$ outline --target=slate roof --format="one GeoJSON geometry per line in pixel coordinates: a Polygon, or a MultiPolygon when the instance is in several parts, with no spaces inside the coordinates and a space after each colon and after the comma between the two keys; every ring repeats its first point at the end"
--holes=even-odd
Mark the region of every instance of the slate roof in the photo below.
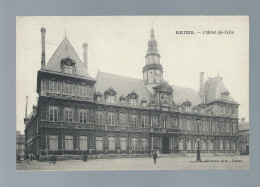
{"type": "MultiPolygon", "coordinates": [[[[96,89],[96,91],[98,91],[103,94],[104,94],[105,90],[108,90],[111,86],[117,93],[117,101],[118,103],[118,99],[121,95],[126,96],[134,90],[138,95],[139,96],[138,100],[139,104],[143,98],[147,100],[148,104],[152,99],[152,93],[147,89],[145,84],[143,80],[141,79],[132,78],[99,71],[98,72],[95,80],[97,81],[95,85],[96,89]]],[[[187,88],[171,85],[174,89],[173,94],[173,101],[177,104],[181,104],[187,100],[191,102],[193,106],[197,105],[201,103],[201,100],[198,94],[195,90],[188,88],[187,88]]]]}
{"type": "Polygon", "coordinates": [[[123,95],[125,97],[133,91],[138,94],[138,102],[140,103],[143,98],[145,98],[149,104],[152,98],[152,95],[146,87],[144,81],[140,79],[132,78],[124,76],[98,71],[97,75],[95,80],[97,81],[95,84],[96,91],[98,91],[103,94],[104,94],[105,90],[108,90],[110,87],[114,89],[117,93],[116,98],[118,103],[119,97],[123,95]]]}
{"type": "MultiPolygon", "coordinates": [[[[217,100],[222,98],[221,95],[224,92],[228,92],[228,90],[224,84],[221,77],[217,76],[213,78],[210,78],[210,76],[206,82],[205,81],[204,87],[205,101],[207,102],[217,100]]],[[[229,92],[228,100],[230,101],[234,101],[235,102],[233,98],[229,92]]]]}
{"type": "Polygon", "coordinates": [[[47,70],[57,72],[61,72],[61,60],[69,57],[70,58],[75,62],[76,71],[76,75],[81,76],[88,77],[86,78],[91,78],[87,70],[87,69],[78,56],[76,52],[66,36],[65,36],[63,40],[52,56],[49,61],[45,66],[44,69],[47,70]]]}
{"type": "Polygon", "coordinates": [[[173,99],[174,103],[179,105],[183,104],[186,100],[189,100],[191,102],[192,106],[195,106],[201,103],[202,102],[200,97],[196,90],[188,88],[172,85],[174,91],[173,92],[173,99]]]}

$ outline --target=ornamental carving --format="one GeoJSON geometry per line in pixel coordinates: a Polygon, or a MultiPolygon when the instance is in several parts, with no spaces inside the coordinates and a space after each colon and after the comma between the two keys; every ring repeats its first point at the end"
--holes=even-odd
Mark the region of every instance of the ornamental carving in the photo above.
{"type": "Polygon", "coordinates": [[[173,89],[172,86],[171,86],[165,81],[163,82],[157,86],[153,88],[157,91],[164,92],[173,93],[173,89]]]}
{"type": "Polygon", "coordinates": [[[116,95],[117,92],[111,87],[109,89],[105,91],[106,96],[107,95],[111,95],[112,96],[116,95]]]}

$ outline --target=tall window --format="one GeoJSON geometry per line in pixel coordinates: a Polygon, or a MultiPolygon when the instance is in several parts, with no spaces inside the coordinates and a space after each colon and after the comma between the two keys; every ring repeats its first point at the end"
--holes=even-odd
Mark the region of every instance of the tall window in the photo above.
{"type": "Polygon", "coordinates": [[[204,119],[202,122],[202,131],[206,131],[206,121],[204,119]]]}
{"type": "Polygon", "coordinates": [[[95,125],[103,125],[103,112],[101,111],[96,111],[95,117],[96,119],[95,123],[97,124],[95,125]]]}
{"type": "Polygon", "coordinates": [[[107,102],[110,103],[115,103],[115,96],[111,95],[107,95],[107,102]]]}
{"type": "Polygon", "coordinates": [[[187,150],[191,150],[191,139],[187,139],[186,146],[186,148],[187,150]]]}
{"type": "Polygon", "coordinates": [[[147,127],[148,117],[146,115],[142,115],[141,118],[141,123],[142,127],[147,127]]]}
{"type": "Polygon", "coordinates": [[[115,137],[109,137],[109,150],[115,150],[115,137]]]}
{"type": "Polygon", "coordinates": [[[198,131],[200,130],[200,121],[198,119],[196,122],[195,130],[198,131]]]}
{"type": "Polygon", "coordinates": [[[87,86],[81,85],[79,85],[79,96],[81,96],[86,97],[88,94],[87,86]]]}
{"type": "Polygon", "coordinates": [[[225,146],[225,150],[229,150],[230,148],[229,144],[231,143],[228,141],[224,142],[226,143],[225,146]]]}
{"type": "Polygon", "coordinates": [[[173,126],[176,127],[177,127],[177,119],[175,118],[173,118],[173,126]]]}
{"type": "Polygon", "coordinates": [[[152,126],[157,126],[158,124],[158,117],[154,115],[152,117],[152,126]]]}
{"type": "Polygon", "coordinates": [[[212,132],[213,130],[213,122],[211,121],[209,121],[209,131],[212,132]]]}
{"type": "Polygon", "coordinates": [[[167,117],[163,117],[163,127],[166,128],[167,128],[167,117]]]}
{"type": "Polygon", "coordinates": [[[223,105],[220,105],[220,114],[223,114],[224,113],[224,109],[223,105]]]}
{"type": "Polygon", "coordinates": [[[64,94],[71,95],[73,95],[73,84],[71,83],[64,83],[64,94]]]}
{"type": "Polygon", "coordinates": [[[58,91],[58,81],[54,81],[50,80],[49,83],[49,87],[48,91],[52,93],[58,93],[59,89],[58,91]]]}
{"type": "Polygon", "coordinates": [[[136,127],[137,125],[137,115],[131,115],[131,119],[130,117],[131,122],[131,126],[136,127]]]}
{"type": "Polygon", "coordinates": [[[80,136],[79,139],[80,150],[87,150],[88,148],[87,140],[87,136],[80,136]]]}
{"type": "Polygon", "coordinates": [[[126,114],[124,113],[120,113],[119,116],[120,124],[121,126],[125,126],[126,124],[126,114]]]}
{"type": "Polygon", "coordinates": [[[108,125],[112,125],[111,126],[115,125],[115,113],[113,112],[108,112],[108,125]]]}
{"type": "Polygon", "coordinates": [[[191,126],[190,119],[187,119],[187,130],[192,130],[191,126]]]}
{"type": "Polygon", "coordinates": [[[234,116],[235,112],[235,107],[232,107],[232,113],[234,116]]]}
{"type": "Polygon", "coordinates": [[[231,132],[230,129],[230,124],[228,123],[226,123],[226,132],[231,132]]]}
{"type": "Polygon", "coordinates": [[[58,120],[58,107],[56,106],[49,106],[49,121],[52,121],[57,122],[58,120]]]}
{"type": "Polygon", "coordinates": [[[138,146],[138,139],[136,138],[132,138],[132,150],[137,150],[138,146]]]}
{"type": "Polygon", "coordinates": [[[222,150],[223,150],[223,140],[220,140],[219,145],[219,149],[222,150]]]}
{"type": "Polygon", "coordinates": [[[206,140],[204,139],[202,140],[201,141],[201,150],[206,150],[206,140]]]}
{"type": "Polygon", "coordinates": [[[79,122],[82,123],[87,123],[87,109],[79,109],[79,122]]]}
{"type": "Polygon", "coordinates": [[[68,107],[66,107],[65,106],[64,111],[65,122],[73,122],[73,109],[68,107]]]}
{"type": "Polygon", "coordinates": [[[183,142],[184,142],[182,138],[180,139],[179,140],[179,150],[183,150],[183,142]]]}
{"type": "Polygon", "coordinates": [[[71,74],[73,73],[73,70],[72,65],[64,64],[64,73],[71,74]]]}
{"type": "Polygon", "coordinates": [[[49,142],[50,150],[58,150],[58,135],[49,135],[49,142]]]}
{"type": "Polygon", "coordinates": [[[147,150],[148,148],[148,142],[147,138],[142,138],[142,148],[143,150],[147,150]]]}
{"type": "Polygon", "coordinates": [[[71,135],[65,135],[65,150],[73,150],[73,136],[71,135]]]}
{"type": "Polygon", "coordinates": [[[208,140],[208,148],[209,150],[213,150],[213,140],[208,140]]]}
{"type": "Polygon", "coordinates": [[[96,150],[99,151],[103,150],[103,137],[96,137],[96,150]]]}
{"type": "Polygon", "coordinates": [[[120,146],[121,150],[126,150],[127,148],[127,141],[125,137],[121,137],[120,140],[120,146]]]}
{"type": "Polygon", "coordinates": [[[229,106],[226,106],[225,109],[225,113],[228,114],[229,112],[229,106]]]}
{"type": "Polygon", "coordinates": [[[201,113],[204,114],[205,114],[205,108],[201,108],[201,113]]]}

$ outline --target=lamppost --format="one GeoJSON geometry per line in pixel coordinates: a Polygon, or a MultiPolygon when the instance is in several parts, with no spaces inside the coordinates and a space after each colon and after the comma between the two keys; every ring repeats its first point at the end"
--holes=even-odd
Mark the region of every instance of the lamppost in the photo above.
{"type": "Polygon", "coordinates": [[[200,139],[197,139],[198,143],[197,150],[197,157],[196,161],[199,162],[201,162],[200,151],[200,139]]]}

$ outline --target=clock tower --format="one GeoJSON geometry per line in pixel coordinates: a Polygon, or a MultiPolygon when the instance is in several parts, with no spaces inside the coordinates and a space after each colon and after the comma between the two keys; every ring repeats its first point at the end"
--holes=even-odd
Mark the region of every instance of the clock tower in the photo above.
{"type": "Polygon", "coordinates": [[[147,53],[145,57],[146,61],[146,65],[143,68],[143,79],[148,89],[152,92],[153,92],[153,88],[161,83],[163,79],[163,71],[162,66],[160,63],[160,56],[159,52],[157,48],[157,41],[155,40],[154,33],[154,29],[152,28],[151,30],[150,39],[148,42],[148,48],[147,53]]]}

